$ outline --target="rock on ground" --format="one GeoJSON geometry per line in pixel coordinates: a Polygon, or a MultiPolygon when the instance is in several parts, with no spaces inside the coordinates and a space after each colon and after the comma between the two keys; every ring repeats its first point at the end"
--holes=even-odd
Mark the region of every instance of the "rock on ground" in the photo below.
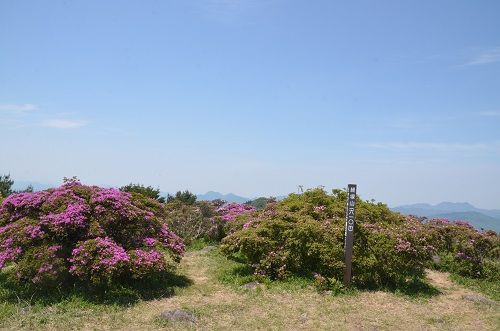
{"type": "Polygon", "coordinates": [[[196,323],[196,316],[192,313],[188,311],[177,309],[173,310],[171,310],[162,312],[161,314],[161,318],[173,322],[179,322],[177,321],[196,323]]]}
{"type": "Polygon", "coordinates": [[[475,294],[468,294],[463,296],[462,298],[465,300],[483,304],[490,305],[496,305],[497,303],[497,302],[479,295],[475,294]]]}
{"type": "Polygon", "coordinates": [[[202,254],[203,253],[207,253],[210,252],[216,248],[215,246],[205,246],[205,247],[201,249],[202,254]]]}
{"type": "Polygon", "coordinates": [[[253,282],[252,282],[242,285],[241,288],[254,290],[260,287],[262,285],[259,282],[255,281],[253,282]]]}

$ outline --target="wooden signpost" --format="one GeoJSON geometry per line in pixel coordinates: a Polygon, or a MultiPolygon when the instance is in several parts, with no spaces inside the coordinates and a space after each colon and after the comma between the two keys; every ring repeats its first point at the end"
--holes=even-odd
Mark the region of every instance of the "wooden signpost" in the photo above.
{"type": "Polygon", "coordinates": [[[356,195],[357,186],[354,184],[349,184],[347,191],[348,196],[347,199],[346,213],[345,234],[345,265],[343,281],[344,286],[348,286],[351,280],[352,258],[353,245],[355,222],[355,217],[356,195]]]}

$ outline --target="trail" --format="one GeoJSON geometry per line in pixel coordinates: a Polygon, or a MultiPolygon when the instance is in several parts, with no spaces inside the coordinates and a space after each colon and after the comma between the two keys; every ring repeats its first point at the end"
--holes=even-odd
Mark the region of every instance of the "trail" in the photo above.
{"type": "MultiPolygon", "coordinates": [[[[362,291],[353,295],[332,296],[319,293],[312,288],[278,286],[266,287],[256,290],[247,290],[221,283],[218,277],[220,270],[228,267],[228,261],[215,250],[211,252],[202,251],[188,252],[181,263],[179,272],[192,280],[193,284],[187,288],[179,289],[172,297],[143,302],[113,316],[101,317],[99,329],[142,330],[280,330],[456,330],[500,330],[500,306],[486,305],[465,300],[463,296],[469,294],[477,294],[452,282],[446,273],[429,270],[428,279],[441,292],[430,298],[417,298],[381,291],[362,291]],[[164,310],[183,309],[194,313],[197,317],[196,324],[170,324],[166,326],[157,323],[158,317],[164,310]]],[[[87,328],[96,325],[93,320],[88,320],[87,328]]]]}

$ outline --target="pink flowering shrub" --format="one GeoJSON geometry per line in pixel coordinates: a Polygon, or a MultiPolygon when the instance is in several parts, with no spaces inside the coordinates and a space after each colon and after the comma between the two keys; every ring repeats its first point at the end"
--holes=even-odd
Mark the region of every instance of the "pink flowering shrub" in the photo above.
{"type": "Polygon", "coordinates": [[[219,242],[224,236],[224,227],[225,223],[217,212],[217,208],[213,203],[204,201],[191,203],[186,203],[179,200],[175,200],[166,204],[167,218],[170,229],[180,236],[187,245],[196,240],[203,240],[209,242],[219,242]]]}
{"type": "Polygon", "coordinates": [[[220,201],[213,201],[211,202],[203,201],[191,203],[186,203],[179,200],[174,200],[166,204],[167,216],[170,227],[188,244],[196,240],[202,240],[210,242],[219,242],[226,234],[228,229],[227,226],[234,222],[241,215],[249,214],[255,211],[254,207],[249,205],[233,203],[227,203],[220,201]]]}
{"type": "Polygon", "coordinates": [[[436,255],[439,256],[439,263],[436,263],[435,267],[460,274],[459,275],[477,278],[485,278],[497,281],[500,281],[500,236],[493,231],[479,231],[475,229],[468,223],[463,221],[451,222],[445,219],[433,219],[424,224],[426,237],[431,241],[436,248],[436,255]]]}
{"type": "Polygon", "coordinates": [[[253,206],[245,204],[233,203],[227,203],[218,208],[217,211],[221,216],[224,221],[229,222],[234,221],[238,216],[254,212],[256,210],[253,206]]]}
{"type": "Polygon", "coordinates": [[[83,185],[76,181],[70,181],[60,187],[39,192],[14,194],[4,199],[0,206],[0,270],[8,264],[14,265],[16,278],[21,281],[43,285],[55,285],[80,281],[97,285],[108,284],[117,281],[150,277],[169,270],[179,261],[184,252],[184,243],[167,225],[164,205],[154,200],[135,193],[83,185]]]}
{"type": "MultiPolygon", "coordinates": [[[[269,204],[264,210],[241,215],[234,221],[232,231],[222,242],[221,249],[227,255],[238,253],[243,256],[253,268],[257,276],[279,279],[294,275],[313,276],[317,280],[326,280],[321,284],[338,284],[342,280],[344,265],[344,232],[346,193],[336,189],[331,196],[321,189],[314,189],[301,194],[292,194],[282,202],[269,204]]],[[[389,286],[402,286],[412,280],[423,278],[425,269],[435,249],[422,233],[426,231],[420,222],[390,211],[384,204],[366,202],[358,199],[357,217],[353,261],[353,284],[362,287],[377,288],[389,286]]]]}

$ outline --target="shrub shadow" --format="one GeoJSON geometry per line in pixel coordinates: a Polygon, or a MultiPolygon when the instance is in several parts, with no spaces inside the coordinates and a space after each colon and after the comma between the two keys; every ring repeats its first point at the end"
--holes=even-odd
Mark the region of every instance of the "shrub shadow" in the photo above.
{"type": "Polygon", "coordinates": [[[425,299],[434,297],[443,294],[440,290],[428,282],[424,279],[420,278],[414,278],[406,281],[395,284],[389,284],[385,286],[357,286],[357,290],[362,290],[375,291],[380,290],[389,292],[398,295],[402,295],[408,297],[417,299],[421,298],[425,299]]]}
{"type": "Polygon", "coordinates": [[[232,261],[235,262],[247,265],[248,262],[246,258],[243,254],[238,253],[234,253],[226,256],[227,259],[232,261]]]}
{"type": "Polygon", "coordinates": [[[437,288],[423,279],[418,278],[414,279],[395,289],[390,289],[392,292],[412,297],[417,297],[430,298],[442,294],[442,292],[437,288]]]}
{"type": "Polygon", "coordinates": [[[221,282],[229,285],[238,286],[248,283],[255,280],[255,278],[253,270],[254,269],[247,265],[236,265],[220,271],[218,278],[221,282]]]}
{"type": "Polygon", "coordinates": [[[21,284],[14,279],[11,274],[2,272],[0,275],[0,300],[16,304],[25,303],[30,305],[35,304],[39,304],[45,306],[56,304],[60,302],[76,299],[98,304],[126,306],[131,305],[141,300],[149,301],[174,296],[176,289],[188,287],[194,283],[187,276],[171,273],[165,274],[155,279],[133,281],[114,286],[102,287],[91,287],[86,284],[62,285],[55,288],[44,288],[31,284],[21,284]]]}

